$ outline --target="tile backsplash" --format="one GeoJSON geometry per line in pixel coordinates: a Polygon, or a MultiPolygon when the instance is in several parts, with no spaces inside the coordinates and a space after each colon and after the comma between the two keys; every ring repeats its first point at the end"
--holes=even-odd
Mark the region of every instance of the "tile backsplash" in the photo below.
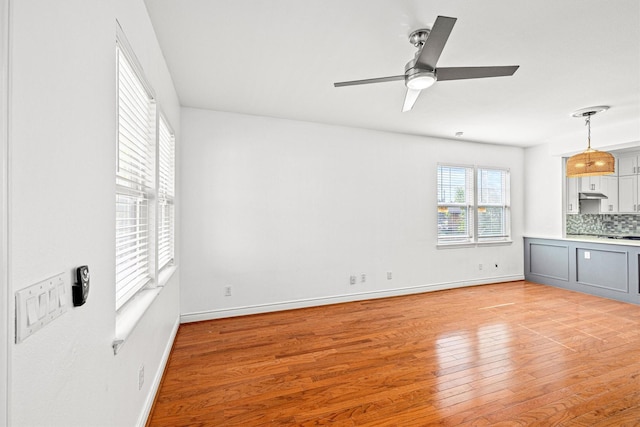
{"type": "Polygon", "coordinates": [[[567,235],[572,234],[596,234],[594,235],[609,234],[640,235],[640,215],[630,214],[573,214],[571,215],[566,215],[566,231],[567,235]]]}

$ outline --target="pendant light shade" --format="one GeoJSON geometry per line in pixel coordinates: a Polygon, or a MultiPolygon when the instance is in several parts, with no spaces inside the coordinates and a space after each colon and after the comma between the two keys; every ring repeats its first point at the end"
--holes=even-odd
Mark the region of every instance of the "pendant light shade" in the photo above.
{"type": "Polygon", "coordinates": [[[566,175],[569,177],[580,177],[605,175],[614,173],[615,169],[615,158],[609,153],[590,148],[585,151],[568,158],[566,166],[566,175]]]}
{"type": "Polygon", "coordinates": [[[587,150],[583,152],[570,157],[567,161],[566,166],[566,177],[578,177],[608,175],[615,172],[615,160],[614,156],[606,152],[596,150],[591,148],[591,135],[590,122],[591,116],[601,111],[605,111],[608,107],[602,106],[578,111],[572,114],[575,117],[585,117],[588,128],[588,145],[587,150]]]}

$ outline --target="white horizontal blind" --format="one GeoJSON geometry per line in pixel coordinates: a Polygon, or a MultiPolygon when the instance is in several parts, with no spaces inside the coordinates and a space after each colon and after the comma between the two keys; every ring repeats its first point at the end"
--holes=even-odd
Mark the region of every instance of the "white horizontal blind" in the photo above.
{"type": "Polygon", "coordinates": [[[117,47],[118,79],[118,133],[116,185],[116,310],[151,280],[150,269],[150,232],[151,227],[149,219],[150,194],[152,193],[155,179],[154,168],[155,108],[154,101],[121,48],[117,47]]]}
{"type": "Polygon", "coordinates": [[[159,122],[158,155],[158,177],[159,181],[158,190],[158,208],[159,212],[158,231],[158,269],[160,270],[173,263],[174,253],[174,235],[175,211],[174,207],[175,181],[175,138],[162,115],[159,122]]]}
{"type": "Polygon", "coordinates": [[[508,237],[507,222],[508,218],[507,211],[508,207],[507,200],[507,185],[508,171],[497,169],[490,169],[478,168],[477,173],[478,213],[478,239],[491,238],[491,239],[508,237]]]}
{"type": "Polygon", "coordinates": [[[471,213],[473,202],[473,168],[461,166],[451,166],[439,165],[437,171],[437,186],[438,204],[437,208],[438,234],[438,242],[463,242],[468,241],[472,238],[473,224],[473,217],[471,213]]]}

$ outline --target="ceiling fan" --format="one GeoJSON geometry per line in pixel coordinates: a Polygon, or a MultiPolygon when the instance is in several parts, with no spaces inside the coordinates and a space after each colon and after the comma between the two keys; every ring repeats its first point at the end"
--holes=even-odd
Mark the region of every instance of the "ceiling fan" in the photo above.
{"type": "Polygon", "coordinates": [[[422,90],[428,88],[437,81],[469,79],[490,77],[509,76],[513,75],[519,66],[450,67],[435,67],[455,23],[457,18],[438,16],[431,29],[419,29],[410,34],[409,41],[418,48],[414,58],[405,65],[405,74],[401,75],[333,83],[336,87],[404,80],[407,90],[402,110],[404,112],[411,110],[422,90]]]}

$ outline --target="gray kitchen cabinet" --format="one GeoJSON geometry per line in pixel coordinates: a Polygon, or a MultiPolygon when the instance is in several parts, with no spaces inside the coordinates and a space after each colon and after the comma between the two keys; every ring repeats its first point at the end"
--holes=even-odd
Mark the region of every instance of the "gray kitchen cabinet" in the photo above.
{"type": "Polygon", "coordinates": [[[633,243],[625,243],[607,244],[605,239],[598,241],[574,239],[552,239],[524,237],[524,260],[525,280],[627,302],[640,305],[640,245],[633,243]]]}

